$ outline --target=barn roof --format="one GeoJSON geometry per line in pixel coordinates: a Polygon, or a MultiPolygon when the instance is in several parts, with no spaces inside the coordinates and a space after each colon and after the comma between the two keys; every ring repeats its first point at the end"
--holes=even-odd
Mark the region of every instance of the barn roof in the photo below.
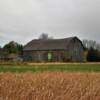
{"type": "Polygon", "coordinates": [[[70,44],[71,40],[75,39],[75,38],[79,40],[81,42],[77,37],[68,37],[70,38],[58,39],[50,39],[46,40],[40,39],[35,39],[31,41],[24,46],[24,51],[33,50],[62,50],[66,49],[66,47],[70,44]]]}

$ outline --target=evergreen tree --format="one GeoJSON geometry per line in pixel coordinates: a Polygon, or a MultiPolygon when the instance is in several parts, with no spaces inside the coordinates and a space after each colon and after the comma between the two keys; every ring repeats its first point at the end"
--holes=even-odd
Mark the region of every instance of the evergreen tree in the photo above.
{"type": "Polygon", "coordinates": [[[22,52],[23,48],[23,46],[22,45],[17,43],[17,42],[12,41],[10,42],[3,47],[4,51],[8,54],[14,53],[15,54],[20,54],[22,52]]]}
{"type": "Polygon", "coordinates": [[[98,50],[94,49],[91,47],[88,51],[87,57],[87,61],[91,61],[90,62],[94,61],[99,62],[100,60],[100,52],[98,50]]]}

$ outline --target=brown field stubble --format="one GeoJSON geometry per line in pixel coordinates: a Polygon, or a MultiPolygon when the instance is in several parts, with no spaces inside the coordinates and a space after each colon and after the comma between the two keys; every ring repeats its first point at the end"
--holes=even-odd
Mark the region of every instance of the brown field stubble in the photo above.
{"type": "Polygon", "coordinates": [[[100,100],[100,73],[80,73],[60,72],[46,72],[40,73],[42,72],[33,73],[29,72],[31,73],[19,73],[21,74],[15,73],[0,73],[0,100],[100,100]]]}

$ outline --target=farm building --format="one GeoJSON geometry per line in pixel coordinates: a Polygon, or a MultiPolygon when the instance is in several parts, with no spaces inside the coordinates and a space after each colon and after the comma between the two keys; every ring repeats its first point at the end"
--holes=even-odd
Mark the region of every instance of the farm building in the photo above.
{"type": "Polygon", "coordinates": [[[76,37],[68,37],[70,38],[58,39],[35,39],[31,41],[25,45],[23,51],[23,55],[24,61],[41,61],[39,62],[53,61],[57,62],[60,61],[58,62],[67,61],[65,62],[70,61],[84,61],[84,47],[81,41],[82,40],[80,40],[76,37]]]}

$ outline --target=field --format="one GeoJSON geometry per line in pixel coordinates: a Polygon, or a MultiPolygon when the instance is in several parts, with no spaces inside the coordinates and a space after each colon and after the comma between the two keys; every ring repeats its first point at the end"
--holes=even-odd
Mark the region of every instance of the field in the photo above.
{"type": "Polygon", "coordinates": [[[0,72],[36,72],[51,71],[60,71],[75,72],[100,72],[100,64],[95,64],[97,63],[91,64],[86,64],[88,63],[84,64],[77,63],[69,64],[62,64],[64,63],[60,64],[40,64],[34,63],[36,64],[29,64],[25,65],[27,64],[23,65],[25,64],[20,65],[19,63],[19,65],[15,64],[10,64],[6,65],[2,64],[0,66],[0,72]]]}
{"type": "Polygon", "coordinates": [[[67,72],[69,73],[63,72],[44,72],[42,73],[38,72],[36,73],[19,73],[21,74],[15,73],[0,73],[0,100],[100,100],[100,73],[93,73],[95,72],[89,73],[81,73],[77,72],[77,73],[72,72],[74,73],[67,72]]]}
{"type": "Polygon", "coordinates": [[[13,65],[8,64],[8,65],[1,64],[0,67],[0,100],[100,100],[100,64],[95,64],[97,63],[91,64],[79,64],[76,63],[72,64],[35,64],[21,65],[11,64],[13,65]]]}

